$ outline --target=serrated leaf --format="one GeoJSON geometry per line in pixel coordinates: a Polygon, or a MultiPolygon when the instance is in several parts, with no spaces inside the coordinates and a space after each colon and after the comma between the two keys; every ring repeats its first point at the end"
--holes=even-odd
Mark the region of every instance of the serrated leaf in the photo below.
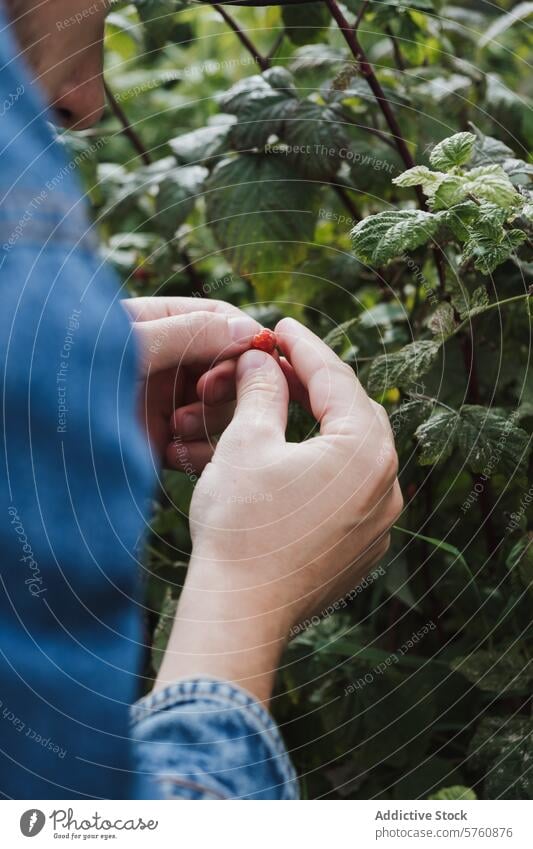
{"type": "Polygon", "coordinates": [[[224,250],[235,271],[243,277],[265,271],[283,276],[306,257],[309,244],[312,240],[315,223],[314,209],[317,190],[311,183],[297,180],[291,165],[281,158],[250,154],[243,154],[234,159],[224,160],[216,166],[208,182],[207,211],[215,237],[224,250]]]}
{"type": "Polygon", "coordinates": [[[351,329],[360,322],[360,316],[355,316],[342,323],[335,327],[324,337],[323,341],[336,352],[342,349],[350,340],[348,334],[351,329]]]}
{"type": "Polygon", "coordinates": [[[368,384],[369,391],[374,394],[382,393],[388,389],[395,387],[409,389],[417,384],[419,380],[432,366],[440,349],[440,343],[430,340],[421,340],[410,344],[395,353],[381,355],[374,360],[370,370],[368,384]]]}
{"type": "Polygon", "coordinates": [[[456,326],[453,306],[446,302],[439,304],[428,320],[428,325],[434,334],[443,340],[454,333],[456,326]]]}
{"type": "Polygon", "coordinates": [[[444,218],[446,224],[460,242],[466,241],[470,236],[470,230],[468,225],[472,223],[479,218],[479,208],[474,201],[465,201],[454,206],[448,210],[444,218]]]}
{"type": "Polygon", "coordinates": [[[518,204],[520,200],[520,196],[502,167],[498,165],[493,165],[474,169],[467,175],[466,189],[467,193],[503,208],[508,209],[518,204]]]}
{"type": "Polygon", "coordinates": [[[369,217],[358,223],[352,231],[353,247],[357,257],[362,261],[370,264],[379,265],[385,264],[394,258],[427,242],[438,230],[440,223],[439,217],[427,212],[409,209],[410,210],[392,210],[369,217]]]}
{"type": "Polygon", "coordinates": [[[291,74],[283,68],[273,68],[263,73],[241,79],[226,92],[218,97],[219,107],[225,112],[235,116],[237,120],[230,132],[232,144],[239,150],[248,150],[263,146],[271,136],[280,136],[283,120],[299,103],[291,74]]]}
{"type": "Polygon", "coordinates": [[[497,266],[505,262],[525,240],[527,236],[523,231],[516,229],[508,231],[501,229],[501,233],[488,232],[488,225],[482,228],[476,224],[468,241],[463,245],[463,262],[473,260],[475,268],[484,274],[491,274],[497,266]]]}
{"type": "Polygon", "coordinates": [[[227,151],[229,145],[228,138],[234,119],[232,115],[232,122],[204,127],[176,137],[169,141],[169,145],[180,164],[199,164],[215,158],[227,151]]]}
{"type": "Polygon", "coordinates": [[[449,457],[453,451],[455,440],[455,433],[459,420],[458,414],[452,410],[440,410],[418,427],[415,433],[415,437],[418,441],[419,445],[422,450],[419,459],[420,465],[435,465],[449,457]]]}
{"type": "Polygon", "coordinates": [[[496,471],[512,473],[525,467],[531,448],[528,434],[513,423],[506,414],[480,406],[472,405],[464,405],[459,412],[450,409],[440,410],[427,421],[420,425],[415,434],[422,450],[420,461],[420,465],[434,465],[451,455],[455,447],[462,459],[474,473],[491,475],[496,471]]]}
{"type": "Polygon", "coordinates": [[[533,792],[533,772],[530,767],[533,756],[533,725],[530,717],[522,716],[491,716],[483,719],[471,741],[468,753],[471,768],[484,771],[486,775],[483,790],[484,797],[491,799],[498,798],[531,799],[533,792]]]}
{"type": "Polygon", "coordinates": [[[479,650],[469,656],[455,658],[451,664],[452,669],[461,674],[470,682],[474,684],[483,691],[503,694],[529,692],[530,684],[533,680],[533,664],[517,650],[503,653],[495,651],[483,651],[479,650]]]}
{"type": "Polygon", "coordinates": [[[291,159],[301,175],[313,179],[327,179],[335,175],[342,161],[342,151],[346,152],[349,148],[350,141],[344,130],[342,110],[336,105],[325,107],[310,101],[303,101],[296,104],[285,114],[280,133],[284,143],[288,145],[291,159]]]}
{"type": "Polygon", "coordinates": [[[447,171],[454,167],[463,165],[470,159],[476,139],[475,134],[468,132],[461,132],[445,139],[435,146],[430,155],[430,164],[437,169],[447,171]]]}
{"type": "Polygon", "coordinates": [[[398,450],[402,451],[406,449],[411,441],[418,426],[429,417],[433,408],[432,402],[424,399],[414,400],[403,403],[391,413],[390,418],[391,427],[398,450]]]}
{"type": "Polygon", "coordinates": [[[184,222],[194,206],[195,201],[208,175],[208,170],[201,166],[183,166],[173,169],[159,184],[159,189],[156,200],[156,212],[153,222],[159,231],[169,238],[173,236],[177,228],[184,222]]]}
{"type": "Polygon", "coordinates": [[[393,184],[403,187],[408,187],[420,185],[427,196],[434,194],[442,182],[446,177],[445,173],[437,171],[432,171],[425,166],[416,166],[404,172],[392,180],[393,184]]]}
{"type": "Polygon", "coordinates": [[[452,207],[462,204],[468,194],[468,182],[467,177],[450,174],[445,177],[439,184],[431,197],[430,205],[433,210],[448,210],[452,207]]]}

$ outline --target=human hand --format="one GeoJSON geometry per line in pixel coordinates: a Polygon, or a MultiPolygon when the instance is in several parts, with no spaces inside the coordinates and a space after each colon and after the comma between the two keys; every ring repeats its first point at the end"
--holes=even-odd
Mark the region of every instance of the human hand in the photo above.
{"type": "Polygon", "coordinates": [[[319,611],[354,588],[389,546],[389,530],[404,505],[397,480],[397,459],[388,418],[383,408],[368,398],[354,374],[322,341],[295,320],[283,319],[276,328],[278,345],[287,361],[278,364],[274,358],[257,350],[241,355],[234,374],[237,393],[237,408],[196,488],[190,509],[193,553],[173,632],[156,686],[184,675],[209,674],[241,682],[261,699],[268,700],[281,651],[292,626],[319,611]],[[293,391],[309,406],[320,425],[320,435],[297,445],[285,440],[290,384],[293,391]]]}
{"type": "Polygon", "coordinates": [[[169,468],[200,472],[211,457],[214,449],[213,437],[224,429],[233,416],[234,404],[228,397],[223,368],[210,377],[209,400],[202,399],[197,390],[198,379],[214,365],[235,357],[250,347],[251,338],[261,329],[259,324],[236,307],[219,301],[194,298],[168,297],[141,297],[124,301],[123,305],[131,320],[140,351],[139,415],[150,439],[158,464],[164,460],[169,468]]]}

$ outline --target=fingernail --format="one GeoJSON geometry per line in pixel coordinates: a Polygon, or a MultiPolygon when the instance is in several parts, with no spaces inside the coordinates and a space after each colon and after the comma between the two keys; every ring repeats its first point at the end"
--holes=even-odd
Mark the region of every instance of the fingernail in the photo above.
{"type": "Polygon", "coordinates": [[[260,328],[257,322],[250,317],[244,316],[239,316],[230,319],[228,323],[230,335],[234,342],[242,344],[249,342],[258,331],[260,328]]]}
{"type": "Polygon", "coordinates": [[[187,413],[182,416],[180,426],[180,431],[182,435],[186,436],[193,435],[197,430],[197,425],[198,423],[196,415],[192,413],[187,413]]]}

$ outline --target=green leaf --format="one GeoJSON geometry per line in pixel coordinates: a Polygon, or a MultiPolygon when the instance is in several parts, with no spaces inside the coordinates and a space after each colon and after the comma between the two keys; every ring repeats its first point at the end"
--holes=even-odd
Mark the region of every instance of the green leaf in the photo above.
{"type": "Polygon", "coordinates": [[[453,167],[463,165],[470,159],[476,139],[475,134],[468,132],[462,132],[445,139],[435,146],[430,155],[430,163],[433,167],[441,170],[448,171],[453,167]]]}
{"type": "Polygon", "coordinates": [[[418,428],[415,435],[423,451],[418,462],[422,465],[431,465],[436,464],[449,457],[455,447],[474,473],[482,473],[490,477],[496,470],[511,473],[525,467],[530,451],[529,437],[525,431],[515,425],[512,420],[503,412],[474,405],[464,405],[459,412],[450,409],[440,410],[418,428]]]}
{"type": "Polygon", "coordinates": [[[204,127],[176,137],[169,141],[169,145],[180,164],[202,164],[214,159],[227,151],[229,144],[228,138],[234,118],[230,122],[204,127]]]}
{"type": "Polygon", "coordinates": [[[446,302],[439,304],[428,320],[428,325],[434,334],[439,337],[443,341],[448,337],[453,334],[456,328],[456,324],[453,307],[446,302]]]}
{"type": "Polygon", "coordinates": [[[469,240],[463,245],[463,262],[473,260],[475,268],[484,274],[491,274],[497,266],[506,261],[526,239],[526,235],[523,231],[516,229],[506,231],[501,228],[501,232],[497,235],[489,225],[476,224],[472,230],[469,240]]]}
{"type": "Polygon", "coordinates": [[[468,194],[468,182],[467,177],[449,174],[438,185],[435,191],[431,197],[430,204],[431,208],[437,210],[448,210],[452,207],[459,205],[463,206],[462,201],[464,201],[468,194]]]}
{"type": "Polygon", "coordinates": [[[463,800],[476,800],[478,797],[472,788],[460,785],[455,786],[442,788],[436,793],[427,797],[430,800],[456,801],[463,800]]]}
{"type": "Polygon", "coordinates": [[[408,187],[420,185],[427,196],[434,194],[442,182],[446,177],[445,173],[437,171],[432,171],[425,166],[416,166],[404,172],[392,180],[393,184],[403,187],[408,187]]]}
{"type": "Polygon", "coordinates": [[[294,109],[298,102],[291,73],[282,68],[273,68],[263,73],[240,80],[225,93],[218,98],[220,108],[225,112],[235,116],[237,120],[231,130],[231,140],[236,149],[245,150],[262,147],[271,136],[280,136],[284,117],[294,109]]]}
{"type": "Polygon", "coordinates": [[[224,160],[216,166],[208,183],[207,212],[215,236],[236,272],[242,276],[258,274],[264,272],[285,277],[305,257],[314,232],[315,220],[314,208],[317,189],[310,183],[295,179],[294,169],[282,158],[251,154],[245,154],[232,159],[224,160]]]}
{"type": "Polygon", "coordinates": [[[184,222],[191,211],[208,175],[208,170],[200,166],[181,166],[170,172],[159,184],[159,189],[156,200],[156,213],[153,222],[160,231],[169,238],[173,236],[177,228],[184,222]]]}
{"type": "Polygon", "coordinates": [[[331,16],[326,6],[321,1],[282,6],[282,19],[286,29],[287,36],[294,45],[305,45],[311,42],[323,41],[327,30],[331,22],[331,16]]]}
{"type": "Polygon", "coordinates": [[[432,366],[440,349],[440,343],[430,340],[421,340],[410,344],[396,352],[378,356],[372,364],[369,375],[368,385],[369,391],[373,394],[378,394],[394,387],[408,389],[416,385],[418,381],[432,366]]]}
{"type": "Polygon", "coordinates": [[[345,160],[350,143],[344,129],[342,111],[338,106],[324,107],[310,101],[304,101],[290,105],[292,106],[285,114],[283,124],[279,131],[284,143],[288,145],[291,159],[301,174],[312,179],[327,179],[335,175],[342,161],[343,151],[345,160]]]}
{"type": "Polygon", "coordinates": [[[420,465],[435,465],[450,457],[454,447],[454,431],[458,423],[458,414],[452,410],[439,410],[416,429],[415,436],[422,450],[419,459],[420,465]]]}
{"type": "Polygon", "coordinates": [[[533,726],[531,718],[526,716],[491,716],[483,719],[473,737],[468,751],[471,768],[484,771],[486,776],[483,789],[483,797],[491,799],[499,798],[522,799],[531,799],[533,792],[533,772],[530,767],[533,756],[533,726]]]}
{"type": "Polygon", "coordinates": [[[501,207],[508,209],[520,203],[520,196],[502,167],[496,164],[471,169],[467,174],[466,189],[467,193],[501,207]]]}
{"type": "Polygon", "coordinates": [[[451,664],[452,669],[461,674],[470,682],[474,684],[481,690],[505,696],[511,693],[528,693],[533,679],[533,664],[517,650],[504,652],[479,650],[468,656],[455,658],[451,664]]]}
{"type": "Polygon", "coordinates": [[[438,230],[440,223],[440,217],[421,210],[406,210],[392,210],[369,217],[358,223],[352,231],[353,246],[356,256],[363,262],[376,265],[382,265],[394,258],[427,242],[438,230]]]}
{"type": "Polygon", "coordinates": [[[432,411],[433,407],[432,401],[422,400],[415,400],[404,402],[390,414],[390,421],[392,430],[398,450],[402,452],[408,448],[416,430],[420,424],[428,418],[432,411]]]}

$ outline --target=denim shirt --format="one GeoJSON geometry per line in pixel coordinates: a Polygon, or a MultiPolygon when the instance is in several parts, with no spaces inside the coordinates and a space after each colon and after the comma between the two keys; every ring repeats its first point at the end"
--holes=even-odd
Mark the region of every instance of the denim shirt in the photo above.
{"type": "Polygon", "coordinates": [[[139,672],[142,640],[139,550],[154,479],[147,443],[136,421],[136,357],[130,325],[119,302],[120,290],[114,275],[100,261],[74,169],[48,127],[44,103],[20,62],[7,23],[0,9],[0,345],[2,412],[0,515],[0,796],[7,798],[295,798],[295,776],[277,730],[267,712],[247,694],[231,684],[212,681],[183,681],[141,701],[129,712],[140,690],[139,672]]]}

